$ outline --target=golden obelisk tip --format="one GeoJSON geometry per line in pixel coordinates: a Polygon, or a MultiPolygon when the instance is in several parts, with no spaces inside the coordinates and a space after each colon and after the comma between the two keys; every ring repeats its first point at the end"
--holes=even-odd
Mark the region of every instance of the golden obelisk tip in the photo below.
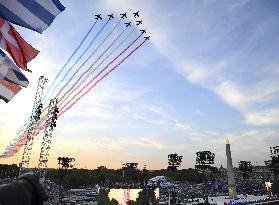
{"type": "Polygon", "coordinates": [[[230,144],[228,137],[226,140],[226,144],[230,144]]]}

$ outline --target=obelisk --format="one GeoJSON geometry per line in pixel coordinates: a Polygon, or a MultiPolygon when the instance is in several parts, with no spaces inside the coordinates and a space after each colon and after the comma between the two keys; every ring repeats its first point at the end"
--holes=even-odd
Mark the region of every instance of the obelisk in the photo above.
{"type": "Polygon", "coordinates": [[[229,198],[232,199],[234,198],[235,200],[237,197],[236,188],[234,176],[233,170],[232,161],[231,153],[229,140],[227,138],[226,143],[226,148],[227,164],[227,168],[228,182],[229,198]]]}

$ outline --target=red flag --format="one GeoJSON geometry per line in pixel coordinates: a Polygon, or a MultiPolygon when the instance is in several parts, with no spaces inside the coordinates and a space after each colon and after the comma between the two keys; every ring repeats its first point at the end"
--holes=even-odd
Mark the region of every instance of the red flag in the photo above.
{"type": "Polygon", "coordinates": [[[7,104],[21,89],[22,88],[18,85],[4,80],[0,80],[0,99],[3,99],[7,104]]]}
{"type": "Polygon", "coordinates": [[[27,63],[37,56],[39,52],[26,42],[15,29],[9,22],[0,17],[0,47],[7,51],[13,59],[16,64],[21,68],[28,71],[32,71],[28,69],[27,68],[27,63]]]}

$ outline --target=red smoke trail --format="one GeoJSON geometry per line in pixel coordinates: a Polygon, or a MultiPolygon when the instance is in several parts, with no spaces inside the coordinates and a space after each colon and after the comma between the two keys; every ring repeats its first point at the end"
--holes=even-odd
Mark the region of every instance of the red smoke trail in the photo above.
{"type": "MultiPolygon", "coordinates": [[[[84,93],[67,107],[68,108],[64,109],[67,104],[69,104],[72,99],[61,109],[62,111],[62,113],[60,110],[58,117],[59,117],[72,107],[75,104],[83,97],[89,92],[102,80],[107,76],[120,65],[137,50],[147,41],[145,40],[127,55],[112,68],[99,79],[90,87],[87,89],[85,93],[84,93]],[[63,108],[64,110],[62,110],[63,108]]],[[[14,155],[18,152],[21,147],[25,145],[25,143],[22,143],[28,139],[25,137],[19,141],[17,145],[13,146],[16,147],[5,157],[9,157],[14,155]]],[[[36,129],[32,132],[33,137],[37,136],[40,132],[41,131],[45,129],[48,125],[44,123],[45,124],[39,124],[36,129]]],[[[94,77],[87,85],[87,86],[82,88],[79,93],[83,91],[89,84],[93,82],[95,78],[94,77]]],[[[99,76],[102,73],[98,73],[99,76]]],[[[136,39],[137,40],[140,36],[136,39]]]]}
{"type": "MultiPolygon", "coordinates": [[[[27,136],[23,136],[23,138],[18,141],[16,146],[15,144],[13,147],[14,147],[14,148],[8,152],[8,154],[4,157],[10,157],[15,155],[21,148],[21,147],[25,146],[26,142],[27,144],[28,142],[27,136]]],[[[44,124],[42,125],[38,125],[36,129],[32,132],[31,136],[33,137],[37,136],[40,132],[41,131],[44,129],[45,129],[46,125],[44,124]]]]}
{"type": "MultiPolygon", "coordinates": [[[[28,141],[27,136],[23,136],[23,138],[18,141],[16,146],[15,144],[13,150],[10,150],[6,157],[10,157],[15,155],[21,148],[21,147],[25,146],[25,145],[28,141]]],[[[37,136],[40,132],[46,128],[50,123],[46,124],[48,123],[42,123],[41,121],[41,124],[38,124],[36,129],[34,129],[31,135],[33,137],[37,136]]]]}
{"type": "MultiPolygon", "coordinates": [[[[147,41],[145,39],[142,43],[133,50],[125,57],[120,61],[112,68],[99,79],[90,87],[80,96],[66,108],[65,109],[65,105],[61,110],[63,111],[60,111],[58,116],[61,116],[63,114],[74,105],[83,97],[87,94],[101,81],[107,76],[120,65],[129,57],[137,50],[147,41]],[[65,110],[62,110],[63,109],[65,110]]],[[[93,82],[94,79],[93,79],[86,85],[88,85],[93,82]]],[[[66,103],[69,104],[69,103],[70,102],[66,103]]],[[[84,90],[83,88],[82,91],[84,90]]]]}
{"type": "MultiPolygon", "coordinates": [[[[114,59],[105,67],[90,81],[70,100],[66,103],[66,105],[61,108],[58,117],[59,117],[67,111],[83,97],[89,92],[102,80],[107,76],[121,64],[137,50],[146,42],[146,40],[144,41],[119,62],[92,85],[89,89],[73,102],[71,103],[71,102],[77,95],[88,87],[98,76],[105,71],[108,66],[120,56],[134,43],[139,39],[141,35],[140,35],[125,49],[114,59]],[[70,102],[71,104],[66,108],[65,110],[65,108],[70,102]]],[[[9,157],[14,155],[19,151],[21,147],[25,145],[25,143],[23,143],[27,140],[26,135],[24,138],[19,141],[17,145],[15,145],[13,150],[9,152],[8,156],[4,156],[6,157],[9,157]]],[[[42,123],[37,126],[37,129],[34,130],[32,134],[33,137],[37,136],[41,131],[45,129],[48,125],[44,123],[42,125],[42,123]]]]}
{"type": "MultiPolygon", "coordinates": [[[[76,96],[80,93],[88,86],[106,70],[109,66],[125,52],[143,35],[144,34],[142,34],[140,35],[130,44],[121,52],[111,61],[96,75],[95,75],[93,79],[91,80],[85,85],[70,99],[60,110],[61,111],[69,104],[71,103],[76,96]]],[[[59,116],[62,114],[57,115],[59,116]]]]}

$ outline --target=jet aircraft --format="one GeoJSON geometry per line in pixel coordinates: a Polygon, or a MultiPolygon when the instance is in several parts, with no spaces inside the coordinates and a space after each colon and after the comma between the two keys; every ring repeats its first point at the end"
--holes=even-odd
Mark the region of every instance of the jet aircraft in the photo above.
{"type": "Polygon", "coordinates": [[[109,20],[114,19],[114,18],[113,14],[109,14],[111,15],[107,15],[109,16],[109,20]]]}
{"type": "Polygon", "coordinates": [[[134,13],[133,12],[134,18],[140,17],[139,16],[139,11],[138,11],[134,13]]]}
{"type": "Polygon", "coordinates": [[[95,19],[98,20],[102,20],[101,14],[97,15],[95,15],[95,19]]]}
{"type": "Polygon", "coordinates": [[[146,29],[142,30],[139,30],[143,33],[142,34],[146,33],[146,29]]]}
{"type": "Polygon", "coordinates": [[[126,27],[127,27],[131,26],[131,22],[127,22],[129,23],[125,23],[126,27]]]}
{"type": "Polygon", "coordinates": [[[136,25],[138,25],[142,24],[143,21],[141,19],[140,21],[136,21],[136,25]]]}
{"type": "Polygon", "coordinates": [[[145,40],[150,40],[150,36],[146,36],[148,37],[144,37],[145,40]]]}
{"type": "Polygon", "coordinates": [[[126,12],[122,14],[120,14],[120,15],[122,19],[127,18],[127,12],[126,12]]]}

